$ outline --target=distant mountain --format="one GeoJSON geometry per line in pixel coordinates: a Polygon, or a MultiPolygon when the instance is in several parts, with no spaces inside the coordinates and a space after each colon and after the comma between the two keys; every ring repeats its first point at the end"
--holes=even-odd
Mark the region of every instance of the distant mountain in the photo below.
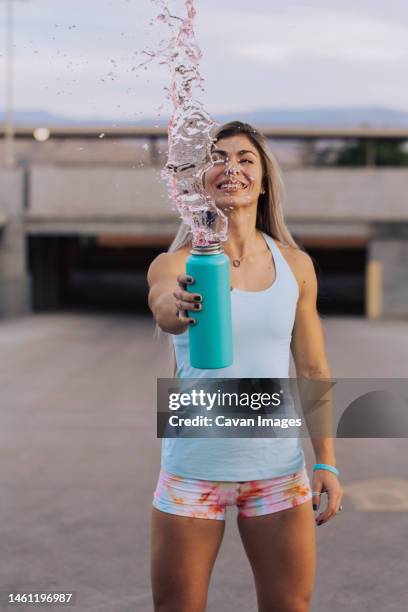
{"type": "MultiPolygon", "coordinates": [[[[224,122],[236,119],[261,126],[277,126],[281,125],[306,126],[342,126],[355,127],[359,126],[388,127],[408,127],[408,112],[395,110],[384,107],[366,107],[344,108],[288,109],[264,109],[238,113],[214,115],[213,119],[220,122],[224,122]]],[[[167,126],[169,119],[156,117],[137,120],[124,120],[108,118],[104,119],[76,119],[60,116],[44,111],[16,111],[14,117],[16,124],[22,124],[42,126],[63,125],[96,125],[100,126],[141,125],[150,125],[167,126]]],[[[5,117],[4,113],[0,113],[0,122],[3,122],[5,117]]]]}
{"type": "MultiPolygon", "coordinates": [[[[408,112],[378,107],[363,107],[359,108],[336,108],[330,109],[326,108],[306,109],[268,109],[218,115],[214,115],[213,119],[222,123],[233,120],[239,120],[261,126],[319,126],[358,127],[362,126],[385,127],[408,127],[408,112]]],[[[154,124],[167,125],[168,121],[163,119],[160,123],[157,119],[146,119],[136,122],[140,125],[154,124]]]]}
{"type": "MultiPolygon", "coordinates": [[[[335,126],[355,126],[396,127],[408,127],[408,112],[379,107],[357,107],[355,108],[327,108],[305,109],[292,109],[260,110],[240,114],[239,119],[243,121],[260,125],[335,126]]],[[[226,121],[234,119],[236,114],[220,116],[220,121],[226,121]]]]}
{"type": "MultiPolygon", "coordinates": [[[[25,124],[31,126],[36,125],[40,127],[45,127],[51,125],[61,125],[78,123],[76,120],[63,117],[44,111],[33,111],[28,110],[24,111],[14,111],[14,122],[21,125],[25,124]]],[[[0,122],[5,122],[5,113],[0,111],[0,122]]],[[[83,124],[83,121],[78,122],[83,124]]]]}

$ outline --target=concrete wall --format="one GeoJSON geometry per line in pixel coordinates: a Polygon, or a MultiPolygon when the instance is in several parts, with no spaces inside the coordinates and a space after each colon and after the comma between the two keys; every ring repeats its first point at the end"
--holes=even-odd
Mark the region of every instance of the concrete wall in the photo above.
{"type": "MultiPolygon", "coordinates": [[[[168,199],[164,183],[160,176],[160,168],[128,169],[130,168],[34,166],[30,171],[29,218],[30,224],[73,220],[94,222],[117,223],[128,221],[136,231],[138,222],[142,231],[156,233],[164,228],[165,224],[178,222],[178,213],[168,199]]],[[[284,176],[287,193],[287,200],[284,211],[287,221],[341,221],[362,222],[408,220],[408,169],[377,169],[310,169],[287,171],[284,176]]]]}
{"type": "MultiPolygon", "coordinates": [[[[160,176],[160,168],[135,169],[115,167],[53,166],[31,166],[28,184],[28,208],[24,211],[24,178],[21,170],[0,170],[0,316],[23,313],[29,308],[29,279],[26,272],[25,233],[33,233],[54,235],[68,233],[74,234],[121,233],[148,236],[173,233],[179,222],[178,213],[167,197],[166,188],[160,176]]],[[[369,261],[381,262],[383,272],[382,289],[382,316],[408,316],[408,276],[406,271],[408,260],[408,169],[315,169],[286,171],[284,178],[287,191],[287,200],[284,210],[285,218],[292,230],[323,235],[340,234],[347,236],[367,236],[369,243],[369,261]]],[[[48,284],[43,291],[51,291],[48,284]]]]}
{"type": "Polygon", "coordinates": [[[23,314],[29,310],[29,279],[26,268],[25,230],[23,220],[24,182],[23,171],[19,169],[0,169],[0,217],[4,219],[0,230],[0,317],[4,317],[23,314]]]}
{"type": "Polygon", "coordinates": [[[148,235],[160,234],[169,235],[176,231],[180,221],[178,213],[168,199],[165,185],[160,176],[160,168],[149,167],[144,169],[95,166],[83,167],[33,166],[30,170],[29,200],[30,206],[26,218],[26,228],[31,233],[43,233],[45,229],[51,233],[68,234],[95,234],[102,233],[148,235]]]}
{"type": "Polygon", "coordinates": [[[105,219],[136,218],[153,219],[157,221],[158,217],[176,217],[167,198],[165,183],[160,176],[160,169],[152,167],[141,169],[95,166],[85,167],[33,166],[30,168],[29,211],[30,217],[43,218],[100,218],[105,219]]]}
{"type": "Polygon", "coordinates": [[[286,173],[284,178],[287,189],[287,204],[285,212],[286,218],[297,219],[346,220],[363,220],[371,222],[377,220],[408,220],[408,170],[398,168],[352,169],[317,169],[293,170],[286,173]]]}

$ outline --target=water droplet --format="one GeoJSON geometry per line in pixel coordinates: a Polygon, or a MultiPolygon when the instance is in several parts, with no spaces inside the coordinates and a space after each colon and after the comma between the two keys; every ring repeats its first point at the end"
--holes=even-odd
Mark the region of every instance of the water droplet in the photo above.
{"type": "Polygon", "coordinates": [[[168,157],[166,166],[160,174],[167,184],[169,197],[176,203],[180,216],[191,228],[196,244],[208,244],[208,240],[215,239],[226,240],[227,217],[215,208],[215,203],[204,191],[197,193],[197,180],[202,178],[204,170],[212,166],[210,158],[210,131],[215,124],[193,93],[193,88],[197,86],[203,91],[203,80],[199,72],[199,63],[201,52],[196,43],[193,28],[195,10],[192,2],[187,2],[187,16],[172,15],[161,0],[157,0],[161,10],[155,21],[162,21],[172,29],[168,38],[160,40],[159,49],[155,52],[148,50],[142,52],[150,58],[138,66],[147,70],[147,64],[153,60],[158,60],[159,65],[165,65],[170,69],[172,79],[171,86],[165,89],[166,99],[173,101],[173,116],[168,128],[168,157]],[[216,220],[213,228],[208,224],[216,220]]]}
{"type": "Polygon", "coordinates": [[[99,135],[100,140],[101,139],[104,138],[105,134],[106,133],[102,133],[100,134],[99,135]]]}

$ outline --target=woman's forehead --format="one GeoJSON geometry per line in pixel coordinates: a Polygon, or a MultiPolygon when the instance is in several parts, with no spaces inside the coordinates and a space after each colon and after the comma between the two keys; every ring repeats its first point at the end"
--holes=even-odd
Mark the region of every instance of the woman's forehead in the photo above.
{"type": "Polygon", "coordinates": [[[221,138],[213,144],[212,149],[215,150],[223,151],[226,153],[238,152],[241,150],[249,151],[253,153],[259,157],[259,154],[256,148],[252,143],[249,138],[244,135],[234,135],[227,137],[221,138]]]}

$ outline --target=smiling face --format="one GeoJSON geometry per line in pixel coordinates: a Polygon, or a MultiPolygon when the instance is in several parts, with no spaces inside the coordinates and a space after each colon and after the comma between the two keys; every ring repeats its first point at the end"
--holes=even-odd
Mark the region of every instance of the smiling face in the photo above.
{"type": "Polygon", "coordinates": [[[206,191],[214,200],[218,207],[222,208],[233,206],[257,204],[262,187],[263,168],[260,153],[247,136],[243,135],[235,135],[218,140],[213,147],[212,160],[214,164],[205,174],[204,181],[204,187],[206,191]]]}

